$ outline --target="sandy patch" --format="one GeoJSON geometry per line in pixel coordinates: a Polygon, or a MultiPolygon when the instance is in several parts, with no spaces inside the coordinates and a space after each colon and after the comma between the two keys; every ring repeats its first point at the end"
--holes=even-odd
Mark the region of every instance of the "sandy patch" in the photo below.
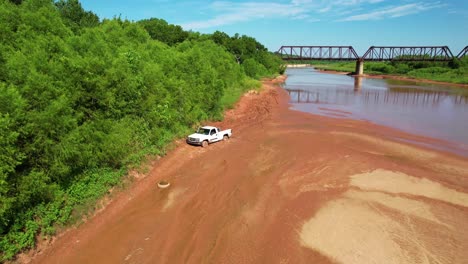
{"type": "Polygon", "coordinates": [[[162,209],[163,212],[167,210],[173,206],[177,198],[184,193],[187,189],[188,188],[182,189],[184,188],[179,188],[171,191],[168,195],[168,197],[162,209]]]}
{"type": "Polygon", "coordinates": [[[300,235],[303,246],[317,250],[332,258],[342,263],[405,263],[409,263],[409,261],[401,251],[398,245],[390,236],[393,229],[397,228],[391,220],[378,214],[361,202],[350,199],[339,199],[329,203],[320,210],[315,217],[308,221],[302,228],[300,235]]]}
{"type": "Polygon", "coordinates": [[[462,234],[454,237],[449,229],[442,225],[428,223],[424,229],[419,219],[406,214],[400,220],[391,212],[379,208],[372,202],[349,198],[341,198],[328,203],[310,220],[303,225],[300,235],[301,242],[303,246],[316,250],[340,263],[351,263],[362,264],[373,263],[377,264],[396,263],[460,263],[466,256],[462,249],[457,249],[458,242],[463,240],[462,234]]]}
{"type": "Polygon", "coordinates": [[[423,202],[401,197],[388,195],[388,194],[377,192],[363,192],[351,190],[345,193],[344,197],[366,202],[371,205],[375,205],[377,204],[400,212],[406,214],[424,219],[451,228],[450,225],[442,222],[432,213],[430,205],[423,202]]]}
{"type": "Polygon", "coordinates": [[[422,196],[428,198],[442,201],[456,205],[468,207],[468,194],[457,191],[446,187],[436,182],[423,178],[418,178],[399,172],[395,172],[378,169],[371,172],[351,176],[351,185],[364,190],[375,190],[390,193],[401,194],[403,193],[418,196],[422,196]]]}
{"type": "Polygon", "coordinates": [[[360,189],[350,189],[339,198],[328,202],[316,213],[314,217],[304,223],[300,232],[300,241],[303,246],[317,251],[340,263],[354,263],[358,264],[379,263],[461,263],[468,258],[466,251],[467,239],[464,229],[468,216],[456,207],[443,203],[435,203],[430,200],[416,200],[417,196],[421,196],[435,200],[466,207],[468,206],[468,195],[448,188],[427,179],[421,179],[401,173],[379,169],[371,172],[351,176],[350,186],[360,189]]]}

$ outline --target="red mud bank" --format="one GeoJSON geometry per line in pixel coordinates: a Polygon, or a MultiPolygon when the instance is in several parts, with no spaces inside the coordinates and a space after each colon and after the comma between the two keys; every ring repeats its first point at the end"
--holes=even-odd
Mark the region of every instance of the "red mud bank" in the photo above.
{"type": "Polygon", "coordinates": [[[157,161],[146,177],[140,179],[128,190],[117,196],[106,209],[83,225],[64,234],[45,250],[38,252],[32,263],[360,263],[463,263],[468,257],[468,160],[457,156],[393,141],[395,137],[414,139],[415,136],[360,121],[327,118],[288,110],[288,95],[277,84],[285,78],[264,81],[264,89],[260,94],[250,93],[244,96],[235,109],[228,111],[225,121],[213,124],[226,128],[233,128],[234,135],[230,140],[213,144],[206,148],[188,146],[183,141],[165,157],[157,161]],[[170,181],[171,185],[168,189],[157,189],[157,183],[162,179],[170,181]]]}

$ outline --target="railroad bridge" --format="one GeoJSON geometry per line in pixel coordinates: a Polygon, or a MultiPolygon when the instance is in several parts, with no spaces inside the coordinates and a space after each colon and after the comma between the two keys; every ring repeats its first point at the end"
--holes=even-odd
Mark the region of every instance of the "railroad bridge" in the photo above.
{"type": "Polygon", "coordinates": [[[339,61],[356,61],[356,69],[355,74],[362,75],[364,69],[363,65],[365,61],[450,61],[456,58],[460,59],[468,54],[468,45],[455,57],[447,46],[372,46],[365,52],[363,56],[359,56],[352,46],[282,46],[277,52],[284,61],[307,61],[316,60],[339,61]]]}

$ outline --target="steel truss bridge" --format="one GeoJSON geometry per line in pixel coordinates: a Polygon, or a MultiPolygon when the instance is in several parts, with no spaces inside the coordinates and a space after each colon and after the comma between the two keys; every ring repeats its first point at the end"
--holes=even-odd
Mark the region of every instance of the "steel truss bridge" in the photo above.
{"type": "Polygon", "coordinates": [[[468,45],[455,57],[447,46],[372,46],[365,52],[363,56],[359,56],[352,46],[282,46],[276,53],[285,61],[297,62],[300,61],[325,60],[332,61],[356,61],[356,75],[362,75],[364,70],[363,61],[438,61],[443,62],[451,61],[457,58],[460,59],[468,54],[468,45]]]}
{"type": "Polygon", "coordinates": [[[359,56],[352,46],[282,46],[277,52],[284,61],[322,60],[339,61],[355,61],[359,60],[364,61],[450,61],[456,58],[461,58],[467,55],[468,51],[468,47],[467,45],[456,57],[447,46],[372,46],[365,52],[363,56],[359,56]]]}

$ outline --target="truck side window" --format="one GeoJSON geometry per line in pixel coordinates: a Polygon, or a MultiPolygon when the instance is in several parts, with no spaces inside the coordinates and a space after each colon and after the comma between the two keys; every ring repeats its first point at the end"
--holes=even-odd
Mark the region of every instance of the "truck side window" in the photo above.
{"type": "Polygon", "coordinates": [[[214,129],[212,130],[211,131],[210,135],[214,135],[215,134],[215,130],[214,129]]]}

